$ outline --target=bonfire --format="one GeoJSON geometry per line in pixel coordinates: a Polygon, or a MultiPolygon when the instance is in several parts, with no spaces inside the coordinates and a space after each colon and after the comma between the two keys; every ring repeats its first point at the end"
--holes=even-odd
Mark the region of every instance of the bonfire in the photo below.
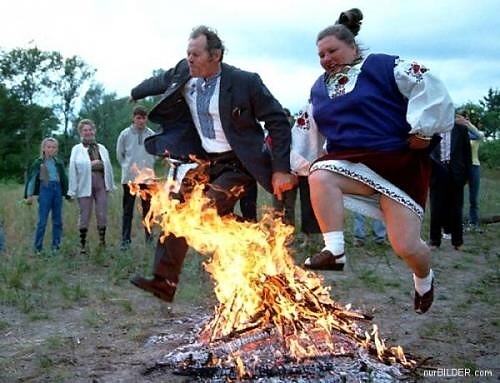
{"type": "MultiPolygon", "coordinates": [[[[151,207],[144,223],[150,230],[155,224],[160,227],[165,238],[169,233],[186,238],[189,245],[206,258],[204,268],[210,274],[218,304],[212,314],[198,331],[196,345],[204,349],[203,358],[195,363],[204,368],[231,368],[239,378],[255,376],[263,361],[259,356],[260,351],[269,362],[269,354],[262,351],[270,346],[275,359],[273,365],[292,361],[295,366],[316,359],[325,360],[335,356],[353,356],[353,345],[378,359],[383,365],[397,365],[406,369],[415,368],[416,362],[406,357],[400,346],[388,347],[380,337],[376,324],[371,331],[363,330],[359,323],[372,318],[332,299],[330,288],[325,286],[321,275],[303,269],[295,264],[287,246],[294,227],[285,225],[280,218],[267,211],[257,223],[243,222],[234,216],[219,216],[209,200],[203,195],[204,184],[195,184],[191,192],[181,201],[172,197],[172,191],[178,188],[172,178],[163,181],[157,180],[146,190],[141,190],[132,184],[131,191],[141,194],[151,194],[151,207]]],[[[176,366],[186,370],[193,367],[193,353],[183,351],[175,355],[176,366]]],[[[144,172],[136,182],[141,183],[152,175],[144,172]]],[[[232,194],[242,190],[232,190],[232,194]]]]}

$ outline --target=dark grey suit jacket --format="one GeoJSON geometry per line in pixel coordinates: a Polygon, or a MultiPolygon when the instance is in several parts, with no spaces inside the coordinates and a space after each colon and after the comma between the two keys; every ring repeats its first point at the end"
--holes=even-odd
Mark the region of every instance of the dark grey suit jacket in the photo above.
{"type": "MultiPolygon", "coordinates": [[[[458,185],[465,185],[469,177],[472,162],[471,149],[467,127],[459,124],[455,124],[451,132],[450,155],[450,159],[448,168],[453,181],[458,185]]],[[[440,161],[440,148],[438,144],[435,149],[431,153],[431,157],[434,162],[434,166],[443,166],[440,161]]],[[[431,182],[433,185],[436,181],[436,176],[434,171],[431,175],[431,182]]]]}
{"type": "MultiPolygon", "coordinates": [[[[290,126],[282,107],[265,86],[258,74],[247,72],[226,64],[222,62],[219,101],[219,111],[223,130],[230,145],[236,155],[251,174],[266,190],[272,192],[271,179],[272,172],[279,171],[286,172],[290,171],[290,149],[291,137],[290,126]],[[264,143],[264,132],[258,121],[262,121],[272,140],[272,154],[264,143]]],[[[134,100],[149,96],[163,94],[162,98],[149,113],[150,120],[161,125],[162,132],[148,139],[147,148],[154,154],[159,154],[166,149],[174,155],[183,156],[190,154],[201,156],[205,154],[198,134],[193,122],[189,108],[182,94],[184,86],[190,78],[189,69],[186,60],[182,60],[174,67],[160,75],[144,81],[131,91],[131,95],[134,100]]]]}

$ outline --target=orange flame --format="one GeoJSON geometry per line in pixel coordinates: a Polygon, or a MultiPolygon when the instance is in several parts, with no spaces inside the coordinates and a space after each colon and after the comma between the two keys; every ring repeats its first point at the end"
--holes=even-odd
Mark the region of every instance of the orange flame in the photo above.
{"type": "MultiPolygon", "coordinates": [[[[295,265],[287,249],[286,244],[294,229],[266,212],[258,223],[240,222],[233,216],[220,217],[209,200],[203,195],[204,185],[197,185],[183,203],[170,197],[171,181],[152,184],[146,191],[130,185],[132,192],[151,194],[151,208],[144,223],[149,228],[156,223],[163,231],[162,240],[170,233],[186,238],[189,245],[200,253],[209,256],[204,265],[213,280],[218,303],[214,316],[202,333],[203,340],[210,342],[255,328],[277,328],[290,355],[298,359],[342,351],[336,349],[332,335],[334,331],[340,331],[355,340],[361,345],[375,352],[381,361],[396,361],[409,368],[414,362],[406,359],[401,347],[388,349],[378,335],[378,330],[375,325],[371,334],[363,334],[356,323],[356,319],[364,319],[363,315],[350,310],[350,306],[343,307],[331,300],[329,288],[323,286],[322,278],[295,265]],[[322,339],[321,348],[315,340],[322,339]]],[[[245,371],[241,359],[236,358],[238,370],[245,371]]]]}

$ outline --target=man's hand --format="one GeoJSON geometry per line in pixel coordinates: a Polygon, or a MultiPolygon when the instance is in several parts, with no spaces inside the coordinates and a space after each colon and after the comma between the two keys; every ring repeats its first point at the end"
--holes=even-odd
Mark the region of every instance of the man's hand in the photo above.
{"type": "Polygon", "coordinates": [[[293,189],[297,185],[298,181],[297,177],[291,173],[281,172],[275,172],[272,175],[272,179],[273,193],[281,202],[282,198],[282,193],[289,190],[293,189]]]}

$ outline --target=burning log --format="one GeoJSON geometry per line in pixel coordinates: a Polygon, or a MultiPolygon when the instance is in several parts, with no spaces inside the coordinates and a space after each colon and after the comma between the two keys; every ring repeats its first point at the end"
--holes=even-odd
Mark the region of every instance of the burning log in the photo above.
{"type": "Polygon", "coordinates": [[[406,371],[402,366],[385,364],[372,357],[368,350],[342,333],[333,334],[336,351],[328,350],[325,338],[319,337],[315,340],[319,349],[325,347],[325,352],[298,360],[292,356],[284,344],[277,328],[262,329],[258,328],[230,338],[208,343],[201,341],[199,335],[186,340],[186,344],[172,351],[159,360],[154,367],[147,370],[146,374],[165,368],[172,369],[175,374],[195,377],[201,381],[222,382],[233,380],[260,381],[272,377],[274,382],[287,382],[291,380],[297,380],[305,382],[357,382],[361,381],[390,382],[406,377],[406,371]]]}

